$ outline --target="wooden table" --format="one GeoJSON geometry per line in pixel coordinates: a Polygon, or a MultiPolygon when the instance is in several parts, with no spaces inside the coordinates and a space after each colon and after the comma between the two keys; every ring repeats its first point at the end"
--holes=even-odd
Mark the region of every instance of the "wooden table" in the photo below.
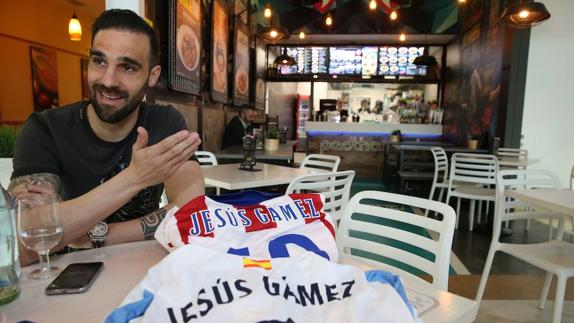
{"type": "MultiPolygon", "coordinates": [[[[284,144],[279,144],[279,149],[275,151],[261,150],[255,150],[256,160],[267,161],[282,161],[288,164],[292,164],[294,159],[294,152],[293,147],[296,141],[289,141],[284,144]]],[[[214,153],[218,161],[221,160],[231,159],[232,160],[243,160],[243,151],[242,146],[236,145],[238,146],[232,146],[221,150],[214,153]]]]}
{"type": "Polygon", "coordinates": [[[240,163],[235,164],[224,164],[202,168],[205,180],[205,184],[230,190],[234,190],[261,187],[277,185],[288,184],[294,179],[299,176],[308,174],[317,173],[317,171],[261,163],[257,163],[255,167],[261,171],[248,171],[239,169],[240,163]]]}
{"type": "Polygon", "coordinates": [[[570,215],[574,217],[574,190],[563,190],[541,189],[536,189],[534,190],[511,190],[505,192],[507,196],[538,206],[549,209],[555,212],[567,215],[570,215]]]}
{"type": "MultiPolygon", "coordinates": [[[[118,306],[130,290],[143,279],[149,269],[168,254],[156,241],[144,241],[118,245],[52,257],[52,263],[63,268],[70,263],[81,262],[100,261],[104,262],[104,268],[89,290],[82,294],[76,294],[53,296],[46,296],[44,290],[51,280],[33,280],[26,278],[27,274],[38,265],[23,268],[21,286],[21,292],[18,298],[11,303],[0,306],[0,312],[8,323],[23,320],[46,323],[89,322],[102,322],[109,313],[118,306]]],[[[428,323],[439,322],[471,322],[476,316],[476,302],[456,295],[410,281],[404,281],[408,298],[415,293],[425,295],[437,301],[435,305],[420,316],[423,321],[428,323]]]]}

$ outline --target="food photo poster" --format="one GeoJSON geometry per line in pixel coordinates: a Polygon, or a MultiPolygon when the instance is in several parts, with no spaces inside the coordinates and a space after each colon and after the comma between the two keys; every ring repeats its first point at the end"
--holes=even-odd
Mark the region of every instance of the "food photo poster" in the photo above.
{"type": "Polygon", "coordinates": [[[233,104],[238,106],[249,103],[249,68],[250,64],[249,55],[249,33],[248,26],[237,19],[235,26],[234,57],[233,80],[234,84],[233,97],[233,104]]]}
{"type": "Polygon", "coordinates": [[[223,0],[214,0],[212,3],[212,33],[211,74],[211,95],[213,100],[223,103],[228,103],[228,68],[227,64],[228,54],[228,13],[227,2],[223,0]]]}
{"type": "Polygon", "coordinates": [[[202,42],[201,23],[202,19],[201,4],[201,0],[172,0],[170,3],[170,18],[169,31],[170,37],[168,73],[168,88],[196,95],[200,95],[201,77],[200,73],[201,69],[201,46],[202,42]]]}

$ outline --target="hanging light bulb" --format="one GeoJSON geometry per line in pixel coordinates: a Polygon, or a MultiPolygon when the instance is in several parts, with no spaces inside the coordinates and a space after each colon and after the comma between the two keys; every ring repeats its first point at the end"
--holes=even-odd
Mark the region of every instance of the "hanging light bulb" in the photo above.
{"type": "Polygon", "coordinates": [[[466,0],[458,0],[459,4],[460,2],[461,4],[466,2],[466,0]]]}
{"type": "Polygon", "coordinates": [[[264,10],[264,16],[266,19],[270,19],[272,15],[272,11],[270,3],[267,0],[264,10]]]}
{"type": "Polygon", "coordinates": [[[376,0],[371,0],[369,3],[369,9],[372,10],[376,10],[377,6],[376,0]]]}
{"type": "Polygon", "coordinates": [[[399,39],[402,43],[403,42],[406,40],[406,35],[403,33],[401,33],[399,37],[399,39]]]}
{"type": "Polygon", "coordinates": [[[299,34],[299,38],[301,39],[305,39],[306,35],[304,31],[302,29],[299,34]]]}
{"type": "Polygon", "coordinates": [[[270,36],[273,38],[277,38],[278,34],[277,30],[271,30],[270,32],[270,36]]]}
{"type": "Polygon", "coordinates": [[[329,13],[325,19],[325,25],[329,27],[331,27],[333,23],[333,19],[330,13],[329,13]]]}
{"type": "Polygon", "coordinates": [[[395,11],[397,10],[393,10],[390,15],[390,19],[392,20],[396,20],[398,16],[397,12],[395,11]]]}
{"type": "Polygon", "coordinates": [[[75,41],[81,41],[82,31],[81,25],[74,11],[73,15],[69,22],[68,28],[69,36],[70,40],[75,41]]]}

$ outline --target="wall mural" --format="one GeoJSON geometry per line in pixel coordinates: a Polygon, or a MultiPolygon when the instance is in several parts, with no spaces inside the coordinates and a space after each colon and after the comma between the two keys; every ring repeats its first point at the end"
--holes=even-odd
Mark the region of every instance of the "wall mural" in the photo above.
{"type": "Polygon", "coordinates": [[[474,1],[485,5],[478,4],[461,9],[461,28],[466,31],[447,47],[447,68],[444,103],[447,108],[444,124],[444,135],[446,140],[462,145],[469,139],[480,139],[482,147],[486,146],[486,137],[501,135],[496,133],[497,117],[502,100],[500,94],[504,46],[503,42],[511,42],[510,38],[504,39],[504,28],[499,18],[504,4],[504,0],[492,0],[488,1],[474,1]],[[463,18],[475,23],[469,27],[463,18]],[[484,19],[477,19],[481,15],[484,19]]]}

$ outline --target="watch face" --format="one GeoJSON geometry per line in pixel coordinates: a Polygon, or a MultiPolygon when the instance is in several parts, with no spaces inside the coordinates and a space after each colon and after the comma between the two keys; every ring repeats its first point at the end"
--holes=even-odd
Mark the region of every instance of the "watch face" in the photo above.
{"type": "Polygon", "coordinates": [[[108,231],[108,228],[106,223],[104,222],[100,222],[90,230],[90,234],[95,237],[102,237],[106,235],[108,231]]]}

